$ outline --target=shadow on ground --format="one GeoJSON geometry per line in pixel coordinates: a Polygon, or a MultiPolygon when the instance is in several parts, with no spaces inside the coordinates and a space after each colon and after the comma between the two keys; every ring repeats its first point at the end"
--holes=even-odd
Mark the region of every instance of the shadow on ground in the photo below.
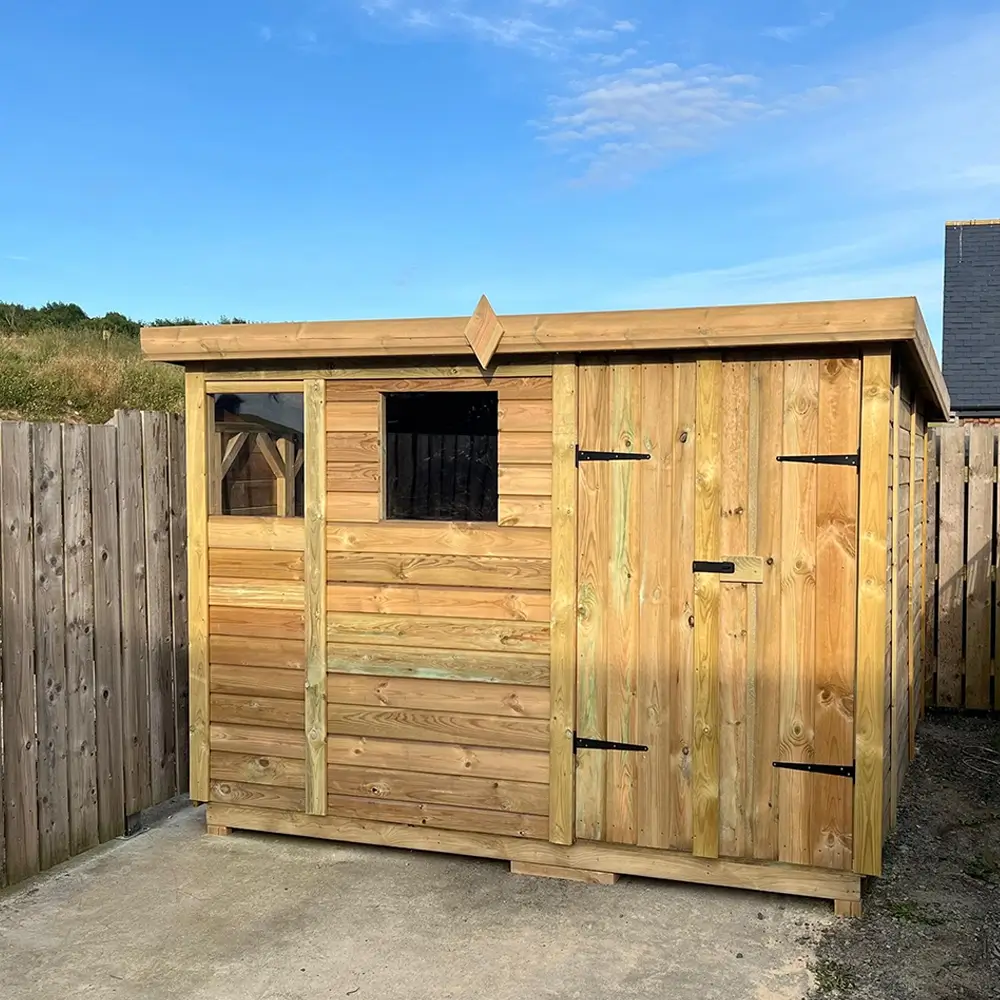
{"type": "Polygon", "coordinates": [[[907,775],[896,828],[887,850],[883,879],[870,881],[864,900],[864,917],[858,921],[840,921],[825,931],[817,952],[815,997],[880,1000],[996,1000],[1000,997],[1000,719],[934,714],[918,730],[918,754],[907,775]]]}

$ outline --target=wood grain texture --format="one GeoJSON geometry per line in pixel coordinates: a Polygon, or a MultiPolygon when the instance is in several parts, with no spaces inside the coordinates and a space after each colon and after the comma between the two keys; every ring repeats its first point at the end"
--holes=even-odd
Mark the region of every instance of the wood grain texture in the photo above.
{"type": "Polygon", "coordinates": [[[498,488],[500,496],[525,496],[550,497],[552,493],[552,470],[550,465],[534,464],[500,464],[498,472],[498,488]]]}
{"type": "Polygon", "coordinates": [[[303,581],[303,551],[211,547],[208,554],[209,574],[211,578],[243,580],[249,579],[273,581],[303,581]]]}
{"type": "Polygon", "coordinates": [[[327,757],[330,764],[349,765],[400,771],[414,771],[437,775],[467,775],[482,778],[493,778],[547,785],[549,780],[549,756],[544,752],[441,743],[428,743],[360,737],[331,735],[328,740],[327,757]]]}
{"type": "MultiPolygon", "coordinates": [[[[120,578],[118,536],[117,447],[115,427],[108,425],[89,427],[91,460],[90,477],[93,526],[94,644],[96,696],[97,801],[99,839],[104,842],[123,833],[125,820],[121,674],[120,578]]],[[[204,717],[207,721],[207,691],[204,717]]]]}
{"type": "Polygon", "coordinates": [[[484,294],[480,299],[464,330],[465,338],[483,369],[487,368],[504,334],[504,329],[487,298],[484,294]]]}
{"type": "Polygon", "coordinates": [[[498,459],[501,466],[509,464],[526,464],[551,465],[553,458],[553,442],[551,430],[547,428],[541,431],[501,431],[498,435],[498,459]]]}
{"type": "Polygon", "coordinates": [[[230,695],[213,693],[210,698],[209,717],[212,724],[230,724],[292,729],[303,733],[305,715],[303,698],[273,698],[251,695],[230,695]]]}
{"type": "Polygon", "coordinates": [[[691,851],[693,835],[692,756],[694,741],[694,576],[690,568],[696,556],[695,521],[697,465],[696,457],[697,365],[692,361],[675,363],[672,439],[673,484],[671,502],[672,546],[673,554],[670,565],[669,645],[670,751],[670,823],[669,846],[676,850],[691,851]]]}
{"type": "Polygon", "coordinates": [[[397,678],[331,673],[327,679],[327,701],[332,704],[424,710],[446,712],[450,710],[474,714],[523,718],[548,719],[550,707],[549,691],[545,688],[456,680],[442,680],[406,677],[397,678]]]}
{"type": "Polygon", "coordinates": [[[327,490],[331,492],[354,493],[378,493],[381,488],[381,464],[376,461],[333,462],[328,460],[326,467],[327,490]]]}
{"type": "MultiPolygon", "coordinates": [[[[497,317],[506,330],[497,355],[558,352],[737,348],[759,345],[782,345],[911,339],[915,337],[916,299],[910,298],[658,310],[505,316],[497,317]]],[[[150,359],[166,361],[227,359],[464,355],[469,350],[464,335],[468,317],[255,324],[143,328],[141,335],[142,350],[150,359]]]]}
{"type": "Polygon", "coordinates": [[[305,587],[303,581],[278,581],[209,577],[208,590],[209,604],[214,607],[227,607],[257,609],[288,609],[303,610],[305,601],[304,597],[305,587]]]}
{"type": "MultiPolygon", "coordinates": [[[[224,541],[212,538],[209,527],[207,481],[208,435],[207,406],[204,374],[189,371],[185,376],[185,419],[187,466],[188,586],[189,637],[188,641],[190,734],[189,743],[190,773],[190,795],[193,802],[207,802],[209,795],[209,762],[208,739],[209,708],[208,645],[209,623],[208,582],[208,550],[210,544],[223,545],[224,541]]],[[[215,523],[231,524],[233,519],[218,518],[215,523]]]]}
{"type": "MultiPolygon", "coordinates": [[[[610,506],[610,529],[608,554],[608,586],[606,662],[606,738],[615,742],[637,743],[640,604],[641,529],[640,462],[610,462],[610,493],[600,501],[610,506]]],[[[619,843],[635,843],[637,835],[637,791],[639,763],[636,752],[609,753],[605,773],[605,839],[619,843]]],[[[611,365],[609,446],[612,451],[634,452],[639,446],[642,394],[642,366],[626,358],[611,365]]]]}
{"type": "MultiPolygon", "coordinates": [[[[234,548],[303,551],[305,542],[305,523],[303,518],[288,518],[237,516],[214,516],[207,519],[207,545],[212,548],[234,548]]],[[[192,462],[198,460],[193,457],[189,459],[188,473],[190,479],[192,462]]],[[[188,434],[188,456],[193,445],[188,434]]]]}
{"type": "Polygon", "coordinates": [[[426,649],[402,646],[354,645],[329,642],[327,649],[327,668],[330,672],[388,677],[414,678],[522,685],[545,688],[549,685],[549,656],[543,653],[534,654],[471,650],[426,649]]]}
{"type": "Polygon", "coordinates": [[[672,506],[673,469],[674,365],[653,361],[642,365],[639,451],[650,455],[649,464],[643,466],[638,485],[641,547],[638,577],[640,608],[638,637],[637,718],[636,741],[650,749],[638,759],[636,794],[636,843],[650,847],[667,847],[669,843],[673,777],[670,750],[671,695],[670,690],[670,579],[674,522],[672,506]]]}
{"type": "MultiPolygon", "coordinates": [[[[326,465],[324,426],[330,418],[326,408],[345,404],[327,404],[325,380],[309,378],[304,384],[305,458],[304,462],[305,530],[304,565],[305,593],[305,726],[307,753],[305,775],[306,811],[312,815],[324,815],[326,811],[326,710],[327,692],[326,661],[327,603],[326,504],[328,500],[325,477],[326,465]]],[[[335,426],[340,429],[340,418],[334,414],[335,426]]],[[[380,407],[376,412],[379,426],[381,420],[380,407]]]]}
{"type": "MultiPolygon", "coordinates": [[[[822,466],[817,469],[816,606],[815,674],[812,693],[815,760],[838,765],[851,765],[854,759],[854,663],[856,644],[858,474],[850,467],[822,466]]],[[[818,445],[819,454],[845,454],[857,451],[859,444],[861,362],[856,358],[829,358],[820,362],[818,445]]],[[[809,786],[809,793],[811,865],[850,870],[852,860],[853,816],[853,790],[849,781],[831,776],[815,775],[809,786]]]]}
{"type": "Polygon", "coordinates": [[[544,592],[470,588],[337,583],[327,586],[328,610],[339,613],[357,613],[497,619],[548,622],[550,617],[549,595],[544,592]]]}
{"type": "Polygon", "coordinates": [[[141,417],[142,452],[142,483],[145,535],[146,633],[148,649],[149,746],[151,793],[154,802],[165,801],[177,794],[177,749],[174,719],[174,662],[172,652],[172,612],[170,534],[171,524],[168,449],[169,414],[142,412],[141,417]]]}
{"type": "Polygon", "coordinates": [[[936,704],[946,708],[960,708],[963,701],[963,660],[965,587],[966,583],[963,570],[965,561],[964,540],[966,441],[967,429],[963,424],[937,428],[937,437],[940,449],[938,511],[937,555],[938,571],[936,704]]]}
{"type": "Polygon", "coordinates": [[[403,802],[347,796],[331,795],[329,799],[329,815],[348,820],[395,822],[418,828],[428,828],[446,831],[453,830],[518,838],[531,838],[544,841],[547,835],[548,821],[547,817],[428,803],[403,802]]]}
{"type": "Polygon", "coordinates": [[[208,620],[209,630],[212,635],[226,635],[245,638],[299,640],[304,637],[304,610],[211,606],[208,610],[208,620]]]}
{"type": "Polygon", "coordinates": [[[881,872],[883,833],[883,767],[885,724],[885,686],[887,595],[887,498],[889,494],[888,472],[891,377],[891,355],[865,353],[862,358],[858,584],[858,612],[855,711],[855,756],[856,776],[854,794],[853,872],[878,876],[881,872]]]}
{"type": "Polygon", "coordinates": [[[547,399],[551,396],[549,379],[552,373],[552,362],[493,364],[485,371],[477,365],[442,365],[428,364],[403,368],[375,359],[370,359],[365,367],[342,367],[307,373],[306,377],[321,377],[327,379],[327,396],[329,401],[371,400],[381,393],[459,391],[491,391],[506,399],[547,399]]]}
{"type": "Polygon", "coordinates": [[[305,686],[303,674],[296,670],[238,666],[211,663],[211,689],[213,694],[240,694],[244,695],[300,699],[304,698],[305,686]]]}
{"type": "Polygon", "coordinates": [[[318,818],[293,813],[212,803],[208,810],[208,822],[239,828],[471,856],[493,857],[542,864],[553,864],[589,870],[611,870],[639,876],[830,899],[861,900],[861,879],[855,874],[776,863],[758,863],[727,859],[716,860],[692,858],[689,854],[620,845],[578,841],[570,846],[507,837],[493,833],[480,836],[466,832],[425,828],[430,824],[406,820],[395,823],[363,820],[348,815],[349,808],[330,810],[328,817],[318,818]]]}
{"type": "MultiPolygon", "coordinates": [[[[748,784],[747,766],[748,602],[748,588],[739,584],[748,578],[763,580],[763,565],[759,557],[750,557],[757,572],[747,573],[747,564],[741,561],[738,573],[719,576],[719,852],[721,856],[741,857],[749,853],[749,836],[746,805],[748,784]]],[[[722,417],[720,485],[721,520],[720,527],[720,550],[725,560],[730,554],[749,552],[750,369],[748,361],[726,361],[722,369],[722,398],[725,402],[722,417]]]]}
{"type": "Polygon", "coordinates": [[[380,520],[382,498],[378,492],[331,492],[326,495],[326,513],[330,520],[352,523],[375,523],[380,520]]]}
{"type": "Polygon", "coordinates": [[[552,526],[553,514],[553,500],[548,497],[533,497],[499,496],[498,501],[498,523],[504,527],[535,527],[548,528],[552,526]]]}
{"type": "Polygon", "coordinates": [[[328,638],[332,641],[349,644],[394,645],[434,650],[471,650],[519,652],[546,655],[550,648],[550,622],[525,622],[505,620],[357,613],[332,613],[328,615],[328,638]]]}
{"type": "Polygon", "coordinates": [[[2,605],[2,671],[3,693],[0,720],[3,729],[4,767],[2,775],[7,881],[11,885],[39,871],[37,775],[38,743],[35,717],[34,661],[36,645],[32,553],[32,426],[24,422],[0,422],[0,515],[4,524],[0,552],[4,593],[2,605]]]}
{"type": "Polygon", "coordinates": [[[901,410],[901,372],[895,371],[891,409],[890,521],[888,582],[889,586],[888,655],[888,702],[890,718],[887,725],[889,782],[883,792],[888,804],[887,833],[895,828],[898,800],[901,783],[901,753],[898,717],[900,710],[905,711],[906,686],[904,682],[905,661],[900,663],[899,632],[901,604],[905,615],[905,596],[900,591],[901,578],[905,581],[905,575],[900,573],[901,541],[905,536],[906,508],[901,498],[901,479],[903,475],[901,454],[902,434],[901,424],[906,416],[901,410]]]}
{"type": "MultiPolygon", "coordinates": [[[[696,857],[717,858],[719,854],[719,736],[720,713],[719,696],[720,588],[718,573],[697,573],[694,579],[694,724],[692,797],[693,807],[693,852],[696,857]]],[[[697,362],[696,485],[694,526],[695,560],[718,560],[720,555],[721,471],[722,362],[707,358],[697,362]]]]}
{"type": "Polygon", "coordinates": [[[68,706],[65,649],[65,620],[62,452],[61,430],[57,424],[36,424],[31,429],[31,508],[33,553],[30,549],[23,556],[30,561],[33,555],[35,635],[35,715],[37,727],[37,832],[39,869],[46,870],[69,857],[69,817],[67,809],[69,782],[68,755],[68,706]]]}
{"type": "Polygon", "coordinates": [[[577,621],[577,472],[575,458],[578,416],[576,363],[572,361],[557,361],[553,370],[551,444],[553,484],[552,507],[552,550],[550,642],[551,646],[550,691],[551,705],[550,734],[549,841],[568,845],[573,842],[575,829],[575,759],[573,743],[576,715],[577,621]]]}
{"type": "Polygon", "coordinates": [[[296,812],[304,813],[305,794],[303,789],[235,781],[223,781],[213,779],[210,783],[210,801],[214,802],[249,806],[268,809],[292,810],[296,812]]]}
{"type": "Polygon", "coordinates": [[[549,791],[546,785],[493,778],[447,775],[352,766],[331,765],[328,772],[330,795],[465,807],[486,810],[542,816],[547,816],[549,791]]]}
{"type": "Polygon", "coordinates": [[[613,873],[570,868],[563,866],[534,864],[527,862],[511,861],[511,874],[516,875],[558,879],[581,882],[594,885],[612,885],[616,883],[619,875],[613,873]]]}
{"type": "Polygon", "coordinates": [[[212,782],[218,781],[268,785],[299,789],[305,787],[305,763],[303,758],[286,758],[270,754],[245,754],[213,749],[211,754],[210,771],[212,782]]]}
{"type": "Polygon", "coordinates": [[[994,443],[996,435],[993,427],[971,425],[968,429],[968,472],[966,534],[965,669],[964,708],[974,710],[988,710],[991,706],[991,644],[993,544],[994,520],[993,500],[995,476],[994,443]]]}
{"type": "Polygon", "coordinates": [[[757,635],[756,666],[752,676],[752,689],[748,689],[748,725],[752,730],[752,739],[748,734],[748,751],[753,759],[748,766],[748,808],[751,813],[752,856],[758,860],[777,861],[780,852],[778,824],[779,808],[778,789],[779,773],[772,762],[779,759],[780,720],[779,715],[782,668],[782,526],[784,521],[786,500],[782,492],[783,463],[776,461],[784,453],[783,434],[785,390],[785,364],[779,360],[768,360],[757,363],[759,382],[759,428],[757,486],[758,506],[757,529],[757,549],[767,565],[763,584],[757,590],[757,635]]]}
{"type": "Polygon", "coordinates": [[[533,590],[548,591],[550,586],[550,561],[546,559],[496,557],[455,554],[410,554],[346,552],[333,554],[328,557],[327,579],[332,583],[365,583],[374,584],[397,583],[419,585],[484,588],[509,587],[518,590],[533,590]]]}
{"type": "Polygon", "coordinates": [[[95,617],[93,544],[94,538],[91,484],[91,457],[89,428],[85,425],[62,425],[64,537],[64,582],[66,606],[66,631],[65,646],[68,702],[67,737],[68,766],[69,852],[72,856],[99,844],[96,726],[96,677],[94,645],[95,617]]]}
{"type": "MultiPolygon", "coordinates": [[[[784,506],[781,539],[782,606],[781,611],[779,718],[779,761],[803,762],[815,759],[814,705],[816,625],[817,521],[817,467],[796,463],[783,463],[781,477],[784,506]]],[[[819,363],[812,360],[786,361],[783,432],[783,454],[790,455],[817,454],[818,444],[819,363]]],[[[801,771],[780,770],[778,777],[779,813],[779,860],[808,865],[812,852],[809,807],[809,784],[813,777],[801,771]]]]}
{"type": "Polygon", "coordinates": [[[146,561],[145,541],[146,533],[143,491],[143,464],[141,414],[136,411],[119,410],[114,414],[118,441],[120,572],[121,583],[122,697],[123,712],[126,811],[130,816],[152,805],[150,762],[149,655],[147,628],[146,561]]]}
{"type": "MultiPolygon", "coordinates": [[[[610,474],[606,463],[582,463],[579,472],[578,499],[578,558],[577,581],[578,602],[576,731],[579,736],[592,739],[606,739],[605,635],[608,593],[605,555],[610,526],[610,509],[604,502],[610,474]]],[[[605,450],[610,397],[610,370],[604,358],[588,359],[578,369],[578,414],[580,446],[585,449],[605,450]]],[[[576,807],[575,834],[578,839],[602,840],[605,833],[605,755],[600,751],[580,749],[576,756],[576,807]]]]}
{"type": "Polygon", "coordinates": [[[189,780],[188,737],[189,727],[188,654],[187,518],[186,503],[186,459],[183,414],[170,414],[168,418],[168,479],[171,624],[170,651],[173,675],[173,696],[177,791],[182,794],[188,792],[189,780]]]}
{"type": "MultiPolygon", "coordinates": [[[[505,398],[498,403],[498,428],[501,433],[525,431],[540,432],[553,430],[554,408],[552,399],[535,399],[529,400],[505,398]]],[[[567,363],[558,360],[553,367],[553,375],[552,394],[553,398],[558,394],[558,387],[556,383],[555,366],[567,363]]]]}
{"type": "Polygon", "coordinates": [[[353,552],[405,554],[428,554],[547,559],[551,556],[550,530],[540,528],[504,528],[484,524],[449,522],[395,522],[374,526],[339,524],[329,524],[327,528],[327,546],[330,553],[353,552]]]}
{"type": "Polygon", "coordinates": [[[305,733],[293,730],[263,726],[214,723],[210,727],[210,745],[212,753],[220,751],[232,754],[253,755],[268,757],[273,756],[304,760],[306,753],[305,733]]]}
{"type": "Polygon", "coordinates": [[[488,716],[448,711],[440,712],[417,710],[378,709],[330,704],[328,708],[328,731],[335,734],[432,742],[444,742],[532,750],[549,750],[548,720],[488,716]]]}

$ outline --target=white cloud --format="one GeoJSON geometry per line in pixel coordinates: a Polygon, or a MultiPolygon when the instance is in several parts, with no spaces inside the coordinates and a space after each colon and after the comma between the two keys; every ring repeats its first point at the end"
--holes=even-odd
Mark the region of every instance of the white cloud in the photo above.
{"type": "Polygon", "coordinates": [[[730,304],[746,304],[916,295],[935,340],[939,342],[942,265],[940,253],[886,262],[886,255],[896,249],[892,239],[880,239],[833,246],[823,249],[755,260],[729,267],[682,272],[640,283],[622,290],[620,301],[613,304],[622,308],[666,308],[730,304]]]}
{"type": "Polygon", "coordinates": [[[836,19],[836,12],[832,10],[820,11],[803,23],[798,24],[767,27],[760,32],[762,36],[772,38],[782,42],[789,43],[804,35],[816,30],[820,30],[831,24],[836,19]]]}
{"type": "Polygon", "coordinates": [[[638,27],[638,22],[631,20],[617,20],[612,26],[612,30],[616,32],[628,33],[636,31],[638,27]]]}
{"type": "Polygon", "coordinates": [[[267,25],[263,25],[258,28],[258,36],[261,41],[265,42],[270,42],[273,38],[273,29],[267,25]]]}

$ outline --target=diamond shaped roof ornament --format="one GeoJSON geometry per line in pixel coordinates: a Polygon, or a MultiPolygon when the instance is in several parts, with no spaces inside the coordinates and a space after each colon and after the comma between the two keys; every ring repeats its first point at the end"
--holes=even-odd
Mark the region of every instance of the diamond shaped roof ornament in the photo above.
{"type": "Polygon", "coordinates": [[[465,329],[465,336],[482,368],[487,368],[504,334],[504,329],[486,296],[483,295],[465,329]]]}

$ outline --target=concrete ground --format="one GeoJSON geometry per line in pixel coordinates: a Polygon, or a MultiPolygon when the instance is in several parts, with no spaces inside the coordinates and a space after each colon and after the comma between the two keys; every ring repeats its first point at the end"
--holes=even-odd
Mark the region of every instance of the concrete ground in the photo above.
{"type": "Polygon", "coordinates": [[[514,876],[499,862],[245,833],[220,838],[204,835],[204,810],[183,808],[139,835],[106,846],[0,895],[0,996],[14,1000],[181,998],[185,1000],[323,1000],[340,997],[379,1000],[578,998],[591,1000],[659,998],[705,1000],[799,1000],[811,989],[814,940],[834,920],[830,903],[630,878],[609,887],[514,876]]]}

